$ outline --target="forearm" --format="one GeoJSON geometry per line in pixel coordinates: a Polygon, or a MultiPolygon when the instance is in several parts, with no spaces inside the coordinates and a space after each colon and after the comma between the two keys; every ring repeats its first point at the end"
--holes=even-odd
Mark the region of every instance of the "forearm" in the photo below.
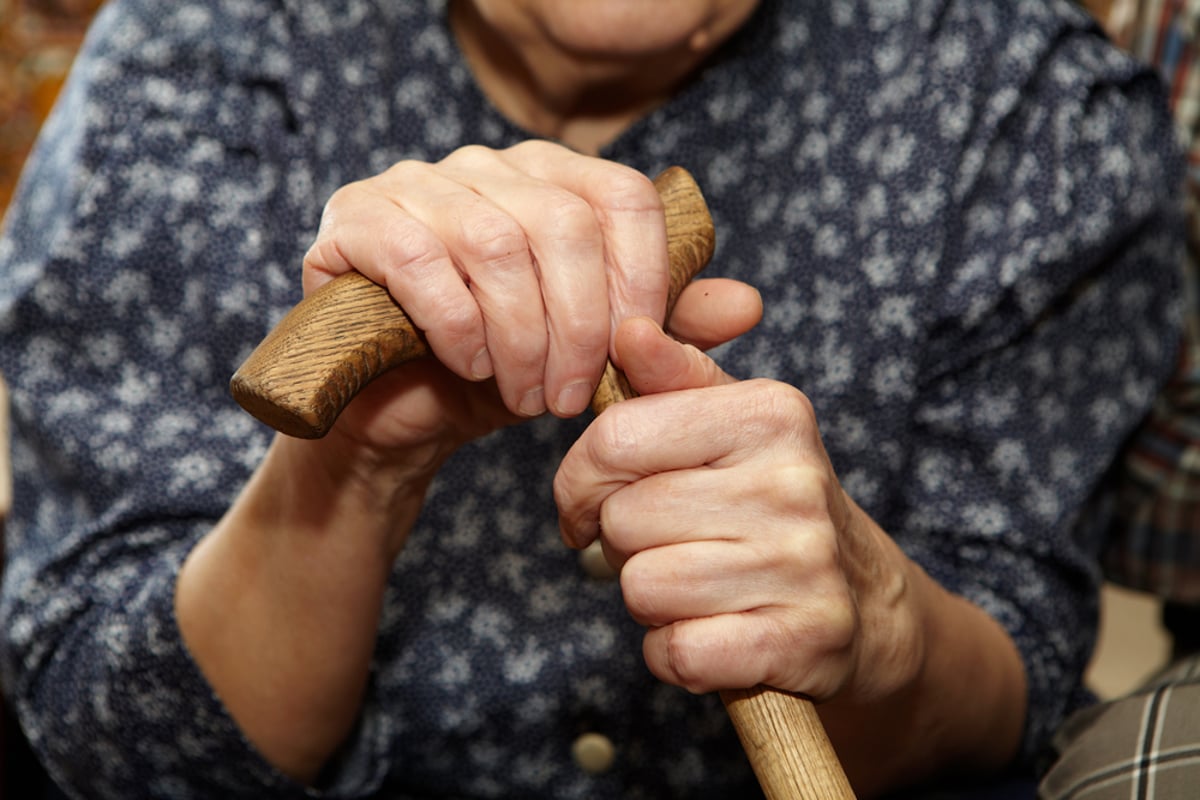
{"type": "Polygon", "coordinates": [[[338,458],[328,458],[328,445],[277,437],[265,460],[228,513],[190,555],[179,574],[175,599],[176,616],[185,642],[198,665],[250,741],[279,769],[299,780],[311,781],[351,728],[358,713],[372,655],[383,595],[391,565],[416,514],[428,479],[418,475],[407,482],[395,476],[398,491],[380,491],[387,482],[336,469],[338,458]]]}
{"type": "MultiPolygon", "coordinates": [[[[832,741],[860,798],[872,797],[888,789],[955,772],[982,774],[1005,767],[1018,752],[1027,708],[1027,690],[1024,669],[1018,650],[1005,630],[977,606],[939,586],[916,564],[906,558],[889,540],[893,554],[903,565],[902,591],[918,611],[914,618],[917,641],[923,641],[911,678],[896,691],[877,697],[838,698],[818,707],[832,741]]],[[[863,625],[881,623],[866,616],[863,625]]]]}

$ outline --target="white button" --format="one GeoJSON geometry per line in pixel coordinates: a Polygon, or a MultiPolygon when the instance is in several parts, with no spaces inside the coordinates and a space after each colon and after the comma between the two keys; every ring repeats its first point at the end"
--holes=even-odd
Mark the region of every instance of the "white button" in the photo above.
{"type": "Polygon", "coordinates": [[[603,773],[611,768],[616,758],[616,748],[612,741],[606,736],[596,733],[585,733],[577,738],[572,745],[572,756],[578,766],[585,772],[595,775],[603,773]]]}
{"type": "Polygon", "coordinates": [[[602,580],[611,580],[617,577],[618,573],[606,560],[599,540],[597,539],[579,553],[579,563],[586,574],[593,579],[602,580]]]}

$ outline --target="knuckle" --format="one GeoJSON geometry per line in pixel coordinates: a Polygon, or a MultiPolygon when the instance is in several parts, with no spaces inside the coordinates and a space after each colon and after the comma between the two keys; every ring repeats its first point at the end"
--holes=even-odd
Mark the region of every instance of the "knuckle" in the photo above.
{"type": "MultiPolygon", "coordinates": [[[[623,598],[628,611],[640,623],[646,625],[662,625],[672,621],[663,617],[661,610],[663,606],[660,590],[654,578],[641,568],[642,561],[635,555],[627,560],[622,567],[619,579],[623,598]]],[[[620,549],[620,544],[613,542],[612,546],[620,549]]]]}
{"type": "Polygon", "coordinates": [[[749,382],[752,393],[757,402],[757,412],[768,421],[783,425],[788,429],[808,429],[815,417],[815,412],[811,401],[805,394],[795,387],[783,382],[764,379],[755,379],[749,382]]]}
{"type": "Polygon", "coordinates": [[[562,155],[576,155],[573,151],[552,141],[541,139],[528,139],[517,143],[505,149],[504,153],[521,160],[544,161],[550,158],[562,155]]]}
{"type": "MultiPolygon", "coordinates": [[[[548,343],[545,336],[532,335],[528,331],[522,336],[505,338],[502,342],[497,342],[497,350],[503,349],[504,359],[513,369],[542,376],[548,351],[548,343]]],[[[543,377],[534,377],[530,387],[542,381],[543,377]]]]}
{"type": "Polygon", "coordinates": [[[570,452],[560,465],[552,481],[552,495],[563,525],[574,529],[579,523],[585,510],[582,476],[582,469],[577,460],[573,459],[570,452]]]}
{"type": "Polygon", "coordinates": [[[821,594],[819,600],[814,600],[803,608],[794,608],[790,618],[784,617],[777,620],[782,646],[791,648],[802,647],[814,653],[818,659],[831,657],[843,652],[852,646],[859,628],[856,606],[849,590],[842,581],[830,581],[821,594]]]}
{"type": "Polygon", "coordinates": [[[476,144],[470,144],[457,149],[442,159],[441,163],[445,165],[451,165],[457,168],[472,169],[495,163],[498,159],[495,151],[485,146],[476,144]]]}
{"type": "Polygon", "coordinates": [[[843,652],[852,646],[857,636],[859,629],[859,618],[855,609],[855,605],[848,591],[843,591],[836,602],[830,604],[827,611],[826,628],[828,634],[825,645],[832,651],[843,652]]]}
{"type": "Polygon", "coordinates": [[[389,190],[412,185],[427,178],[431,171],[431,167],[428,163],[411,159],[406,159],[394,163],[376,177],[350,184],[347,188],[356,189],[360,191],[366,191],[372,186],[378,191],[384,194],[390,194],[389,190]]]}
{"type": "Polygon", "coordinates": [[[561,463],[553,478],[551,487],[553,499],[561,514],[577,506],[575,490],[576,480],[574,476],[574,464],[571,457],[572,453],[568,453],[561,463]]]}
{"type": "Polygon", "coordinates": [[[691,692],[700,693],[708,691],[710,687],[704,677],[703,669],[688,632],[689,626],[682,624],[673,624],[663,629],[664,637],[664,653],[667,665],[677,684],[691,692]]]}
{"type": "Polygon", "coordinates": [[[306,252],[301,265],[305,271],[313,270],[331,275],[350,269],[349,261],[342,254],[335,238],[330,235],[321,235],[313,243],[306,252]]]}
{"type": "Polygon", "coordinates": [[[557,192],[548,204],[544,218],[549,234],[559,240],[570,242],[600,242],[600,228],[593,209],[586,200],[568,192],[557,192]]]}
{"type": "Polygon", "coordinates": [[[843,603],[848,601],[844,594],[843,554],[835,531],[830,527],[821,526],[810,532],[798,544],[802,547],[806,565],[812,575],[828,584],[829,596],[843,603]]]}
{"type": "Polygon", "coordinates": [[[333,226],[338,220],[338,212],[342,207],[351,203],[354,197],[363,191],[358,182],[339,186],[328,198],[323,208],[319,229],[319,233],[324,231],[333,226]]]}
{"type": "Polygon", "coordinates": [[[589,456],[594,462],[608,466],[626,463],[634,463],[638,453],[640,437],[631,415],[625,413],[620,403],[598,416],[592,423],[592,434],[587,440],[589,456]]]}
{"type": "Polygon", "coordinates": [[[438,262],[447,259],[447,253],[441,243],[432,232],[420,225],[404,221],[388,225],[377,231],[377,247],[382,263],[389,271],[401,274],[410,274],[423,272],[438,262]]]}
{"type": "Polygon", "coordinates": [[[613,165],[613,169],[607,170],[597,180],[597,196],[603,199],[604,206],[611,211],[630,212],[661,212],[663,208],[662,200],[652,180],[635,169],[619,165],[613,165]]]}
{"type": "Polygon", "coordinates": [[[763,628],[761,647],[779,655],[766,669],[763,682],[792,689],[821,700],[833,697],[840,691],[848,677],[843,667],[846,653],[852,646],[854,638],[853,614],[840,602],[818,612],[808,611],[792,620],[775,619],[763,628]],[[834,618],[842,615],[832,610],[835,606],[843,610],[851,621],[849,625],[836,623],[834,618]]]}
{"type": "Polygon", "coordinates": [[[586,366],[591,374],[591,370],[599,365],[607,353],[608,315],[601,316],[581,312],[557,315],[553,320],[553,331],[556,342],[562,348],[561,357],[573,370],[586,366]]]}
{"type": "Polygon", "coordinates": [[[481,315],[476,304],[457,302],[448,297],[432,298],[430,311],[439,321],[439,327],[443,337],[447,341],[463,343],[465,349],[473,351],[478,349],[476,343],[478,338],[477,333],[480,329],[481,315]]]}
{"type": "Polygon", "coordinates": [[[528,261],[528,245],[524,232],[517,222],[506,215],[495,213],[480,213],[462,221],[463,245],[469,257],[492,268],[511,268],[528,261]]]}
{"type": "Polygon", "coordinates": [[[835,487],[834,479],[822,465],[804,461],[798,461],[774,466],[768,470],[763,470],[753,489],[762,505],[767,508],[776,507],[787,509],[794,518],[810,521],[823,521],[831,518],[830,498],[835,487]]]}
{"type": "Polygon", "coordinates": [[[366,192],[360,181],[338,187],[329,197],[323,207],[316,235],[318,241],[335,237],[342,226],[346,215],[342,212],[350,210],[366,192]]]}

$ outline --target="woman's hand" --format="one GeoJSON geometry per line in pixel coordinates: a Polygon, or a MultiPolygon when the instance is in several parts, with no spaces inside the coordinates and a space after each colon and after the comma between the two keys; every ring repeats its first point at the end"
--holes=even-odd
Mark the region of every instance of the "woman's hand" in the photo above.
{"type": "Polygon", "coordinates": [[[578,154],[550,142],[530,141],[499,152],[476,146],[459,149],[438,163],[401,162],[380,175],[343,187],[328,201],[317,237],[304,260],[304,287],[308,293],[338,274],[354,269],[387,288],[424,335],[442,368],[404,369],[363,413],[352,406],[348,425],[386,445],[405,445],[429,435],[472,438],[510,421],[546,412],[569,417],[586,409],[610,352],[611,334],[619,320],[638,314],[662,320],[669,280],[662,204],[651,180],[626,166],[578,154]]]}
{"type": "Polygon", "coordinates": [[[764,685],[812,696],[858,797],[869,797],[946,770],[992,770],[1007,764],[1019,743],[1025,711],[1024,667],[1008,634],[980,608],[938,586],[843,491],[824,449],[810,401],[794,387],[767,380],[735,381],[698,350],[668,338],[651,319],[630,319],[618,327],[614,346],[632,386],[642,395],[603,411],[568,453],[554,480],[563,539],[579,548],[599,537],[609,562],[618,569],[626,606],[646,628],[644,660],[658,678],[696,692],[764,685]]]}
{"type": "Polygon", "coordinates": [[[764,684],[826,700],[846,690],[857,696],[881,695],[912,680],[923,658],[918,613],[908,588],[909,563],[843,491],[823,448],[811,405],[797,389],[773,381],[735,381],[700,352],[669,340],[651,320],[629,320],[619,329],[616,345],[628,378],[643,397],[609,408],[593,423],[564,459],[554,484],[563,535],[572,546],[583,547],[599,536],[609,561],[621,570],[621,585],[629,612],[648,629],[644,643],[645,662],[659,679],[699,692],[764,684]]]}

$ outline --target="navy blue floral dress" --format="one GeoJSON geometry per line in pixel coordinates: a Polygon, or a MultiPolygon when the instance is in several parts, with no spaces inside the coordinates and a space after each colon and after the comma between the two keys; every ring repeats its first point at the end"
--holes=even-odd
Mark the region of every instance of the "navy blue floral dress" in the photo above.
{"type": "MultiPolygon", "coordinates": [[[[187,553],[220,517],[263,454],[272,436],[228,397],[227,378],[299,295],[299,265],[332,191],[407,158],[436,160],[464,143],[503,147],[528,137],[485,101],[456,47],[439,0],[111,0],[99,17],[25,175],[0,243],[0,368],[13,394],[15,487],[0,618],[3,687],[54,778],[71,796],[95,798],[743,798],[758,791],[718,700],[659,684],[641,662],[640,635],[612,581],[589,577],[558,539],[550,478],[585,421],[547,418],[499,432],[460,451],[439,477],[389,588],[367,697],[354,733],[313,789],[290,783],[251,749],[183,647],[172,612],[175,574],[187,553]],[[571,744],[583,732],[601,733],[617,746],[612,768],[592,775],[572,761],[571,744]]],[[[1079,678],[1093,642],[1100,510],[1088,505],[1116,451],[1169,371],[1177,338],[1181,165],[1158,79],[1110,47],[1083,13],[1055,0],[766,0],[743,30],[674,99],[632,127],[603,154],[651,174],[676,163],[695,173],[713,209],[719,244],[709,273],[742,278],[763,290],[765,321],[715,355],[733,375],[787,380],[812,398],[830,456],[848,492],[938,581],[982,606],[1013,635],[1028,671],[1031,701],[1023,757],[1030,760],[1065,714],[1088,698],[1079,678]]]]}

